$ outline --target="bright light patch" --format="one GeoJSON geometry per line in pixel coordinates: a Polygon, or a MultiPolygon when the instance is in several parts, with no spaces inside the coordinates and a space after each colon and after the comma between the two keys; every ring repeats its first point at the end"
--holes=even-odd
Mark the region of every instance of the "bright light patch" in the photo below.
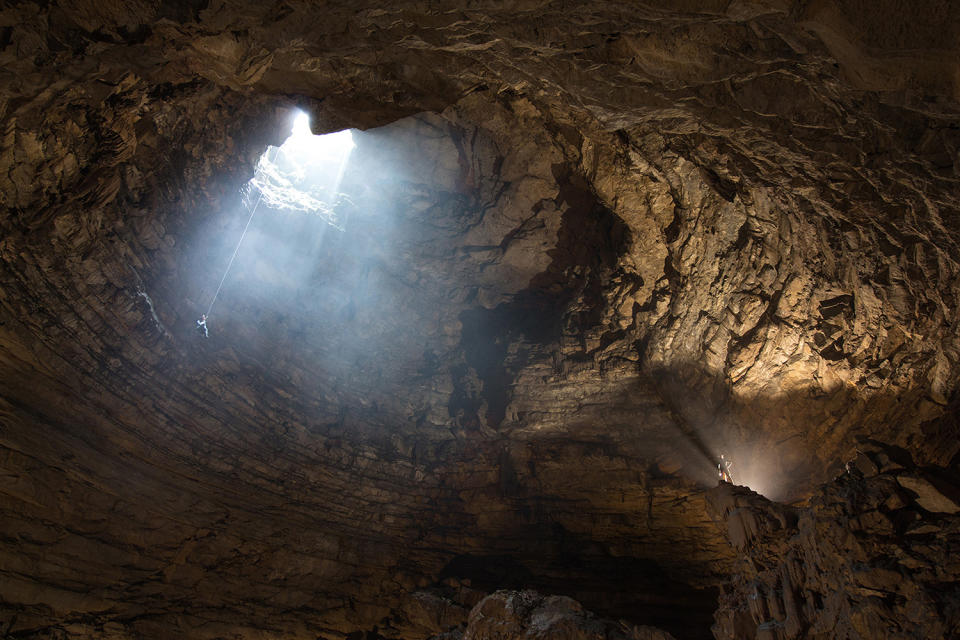
{"type": "Polygon", "coordinates": [[[320,216],[333,226],[342,229],[343,223],[338,210],[346,197],[338,191],[351,151],[355,147],[350,130],[317,136],[311,133],[308,114],[299,111],[294,120],[290,137],[278,148],[272,147],[263,155],[257,165],[254,177],[249,184],[248,197],[261,199],[263,204],[274,209],[296,211],[320,216]]]}
{"type": "Polygon", "coordinates": [[[301,111],[296,113],[292,130],[292,137],[299,137],[301,138],[313,135],[309,125],[309,116],[301,111]]]}

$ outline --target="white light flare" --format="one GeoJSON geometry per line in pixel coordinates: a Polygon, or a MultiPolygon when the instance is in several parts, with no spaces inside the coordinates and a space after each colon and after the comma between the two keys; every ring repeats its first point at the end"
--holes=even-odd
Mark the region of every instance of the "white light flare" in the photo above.
{"type": "Polygon", "coordinates": [[[351,131],[347,130],[321,135],[313,135],[309,122],[309,116],[300,110],[295,117],[290,136],[280,148],[285,153],[303,163],[330,160],[345,161],[355,146],[351,131]]]}
{"type": "Polygon", "coordinates": [[[298,110],[294,118],[290,137],[278,148],[272,148],[260,158],[252,184],[262,195],[263,203],[272,208],[306,212],[319,215],[333,226],[342,229],[342,223],[336,212],[336,205],[341,196],[339,189],[351,152],[355,146],[351,131],[347,130],[324,135],[313,135],[310,127],[308,114],[298,110]]]}
{"type": "Polygon", "coordinates": [[[296,138],[305,138],[313,135],[310,127],[308,114],[302,111],[298,111],[295,116],[291,133],[291,137],[296,138]]]}
{"type": "Polygon", "coordinates": [[[787,488],[784,467],[784,462],[775,450],[763,449],[758,447],[736,446],[725,451],[725,457],[733,463],[730,471],[734,484],[748,487],[754,491],[772,500],[782,499],[784,492],[787,488]]]}

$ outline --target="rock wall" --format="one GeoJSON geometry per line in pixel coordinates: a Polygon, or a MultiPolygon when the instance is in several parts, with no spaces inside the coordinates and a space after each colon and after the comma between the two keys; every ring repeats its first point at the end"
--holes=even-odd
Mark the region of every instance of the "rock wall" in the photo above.
{"type": "Polygon", "coordinates": [[[932,2],[921,12],[898,3],[547,3],[323,3],[22,3],[0,9],[0,406],[1,630],[22,636],[344,637],[357,632],[424,638],[441,628],[421,625],[417,591],[467,581],[480,592],[529,587],[573,597],[595,612],[702,638],[734,555],[703,511],[718,453],[734,454],[736,479],[774,496],[807,496],[858,433],[905,446],[919,463],[945,466],[956,457],[958,241],[957,13],[948,2],[932,2]],[[238,194],[264,149],[283,140],[295,105],[311,112],[316,131],[363,128],[342,185],[355,205],[343,232],[281,210],[256,218],[211,316],[211,338],[199,341],[193,323],[206,308],[246,222],[238,194]]]}
{"type": "Polygon", "coordinates": [[[955,558],[960,535],[960,478],[954,469],[916,466],[906,451],[865,440],[844,474],[811,496],[809,506],[793,508],[772,502],[742,487],[722,484],[708,495],[709,508],[727,527],[729,540],[741,556],[733,582],[724,588],[713,631],[717,639],[752,638],[788,639],[805,638],[953,638],[960,632],[960,567],[955,558]]]}

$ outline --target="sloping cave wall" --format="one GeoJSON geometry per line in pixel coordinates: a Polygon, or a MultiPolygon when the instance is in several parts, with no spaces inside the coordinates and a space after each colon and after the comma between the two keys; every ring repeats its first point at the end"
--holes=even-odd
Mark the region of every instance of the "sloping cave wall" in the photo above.
{"type": "Polygon", "coordinates": [[[737,479],[778,498],[803,498],[863,432],[909,449],[919,462],[949,466],[956,459],[957,153],[955,13],[943,2],[898,29],[901,5],[733,3],[712,6],[523,3],[438,9],[411,2],[391,8],[297,4],[79,4],[7,7],[0,23],[5,131],[0,157],[3,216],[0,253],[0,342],[3,470],[2,599],[6,632],[23,635],[166,634],[212,637],[269,632],[325,638],[374,629],[387,637],[426,637],[444,625],[418,613],[417,589],[528,587],[574,596],[596,611],[702,638],[734,556],[703,506],[718,452],[734,453],[737,479]],[[279,211],[256,218],[202,341],[193,331],[245,224],[238,193],[267,144],[282,141],[294,103],[312,112],[317,130],[362,127],[343,186],[353,202],[343,232],[279,211]]]}

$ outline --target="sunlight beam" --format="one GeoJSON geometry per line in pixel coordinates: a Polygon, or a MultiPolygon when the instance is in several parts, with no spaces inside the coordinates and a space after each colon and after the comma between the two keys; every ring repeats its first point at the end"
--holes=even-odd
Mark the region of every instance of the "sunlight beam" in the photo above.
{"type": "Polygon", "coordinates": [[[259,159],[254,178],[250,182],[252,196],[254,190],[260,194],[266,206],[275,209],[297,211],[318,215],[338,229],[343,229],[343,222],[337,214],[337,204],[343,197],[339,189],[351,152],[355,146],[351,130],[345,130],[323,135],[312,135],[308,113],[298,111],[293,120],[291,134],[279,148],[273,147],[259,159]]]}

